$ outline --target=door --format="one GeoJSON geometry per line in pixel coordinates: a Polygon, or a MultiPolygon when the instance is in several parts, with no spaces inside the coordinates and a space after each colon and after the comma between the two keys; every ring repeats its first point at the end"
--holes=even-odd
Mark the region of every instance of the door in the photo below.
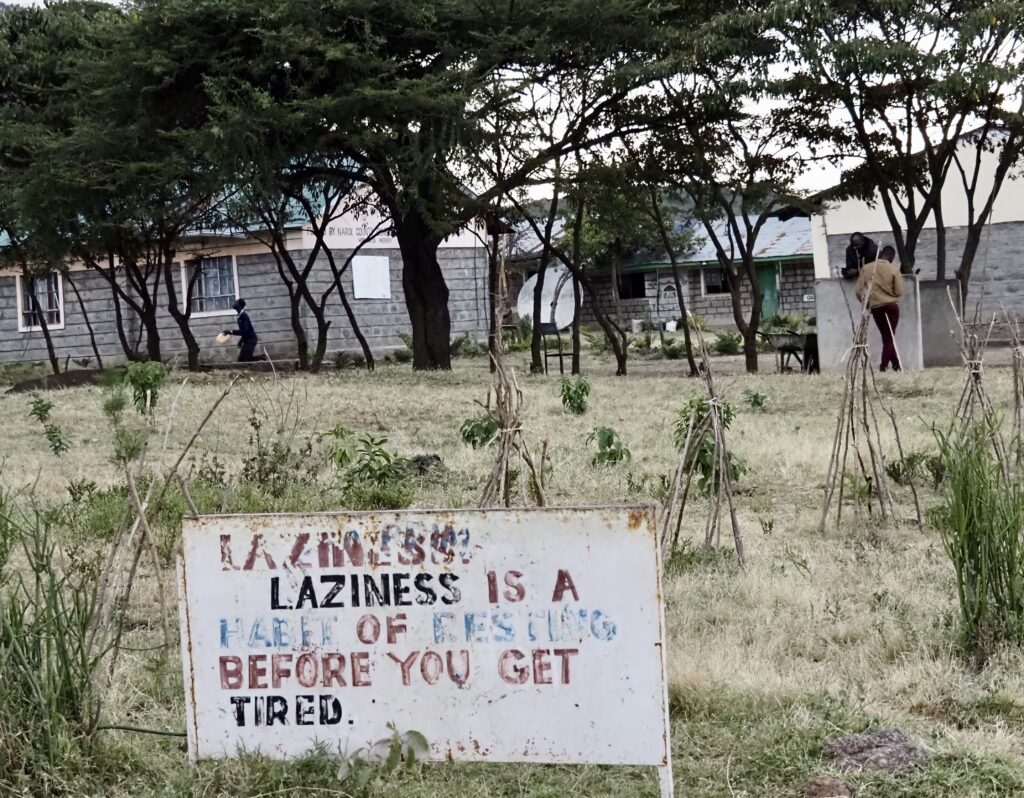
{"type": "Polygon", "coordinates": [[[777,267],[773,266],[759,266],[757,270],[758,282],[763,295],[761,318],[767,318],[778,314],[779,307],[778,298],[777,267]]]}

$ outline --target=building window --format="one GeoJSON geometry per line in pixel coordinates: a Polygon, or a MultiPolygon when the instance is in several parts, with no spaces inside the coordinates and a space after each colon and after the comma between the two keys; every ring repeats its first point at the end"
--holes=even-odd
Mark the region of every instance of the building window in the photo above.
{"type": "Polygon", "coordinates": [[[234,258],[230,256],[205,258],[188,261],[185,266],[184,283],[186,292],[197,270],[200,272],[192,289],[191,308],[194,315],[230,313],[237,298],[237,285],[234,258]]]}
{"type": "Polygon", "coordinates": [[[619,297],[622,299],[638,299],[645,298],[647,295],[645,274],[641,273],[632,273],[620,274],[618,277],[618,285],[619,297]]]}
{"type": "Polygon", "coordinates": [[[704,295],[720,295],[729,293],[729,285],[724,269],[718,268],[702,269],[702,287],[704,295]]]}
{"type": "Polygon", "coordinates": [[[62,329],[64,325],[62,276],[56,273],[32,277],[17,276],[18,294],[19,332],[28,332],[41,330],[43,320],[49,329],[62,329]],[[36,311],[32,298],[33,292],[41,310],[42,320],[36,311]]]}

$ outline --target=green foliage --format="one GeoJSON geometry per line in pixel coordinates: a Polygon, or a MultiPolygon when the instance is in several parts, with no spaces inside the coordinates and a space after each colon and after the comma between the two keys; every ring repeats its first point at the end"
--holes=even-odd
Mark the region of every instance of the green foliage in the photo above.
{"type": "Polygon", "coordinates": [[[716,338],[711,348],[717,353],[721,355],[736,355],[741,351],[743,342],[742,336],[738,333],[722,332],[716,334],[716,338]]]}
{"type": "Polygon", "coordinates": [[[478,416],[466,419],[460,427],[460,438],[474,449],[487,447],[496,440],[499,433],[499,426],[494,417],[487,412],[478,416]]]}
{"type": "Polygon", "coordinates": [[[452,340],[450,346],[450,352],[452,357],[472,357],[479,356],[482,352],[481,348],[469,333],[467,332],[462,335],[452,340]]]}
{"type": "Polygon", "coordinates": [[[406,460],[395,455],[386,449],[387,438],[365,435],[359,439],[354,457],[343,478],[343,500],[348,507],[358,510],[400,509],[409,505],[414,497],[415,490],[409,479],[409,468],[406,460]]]}
{"type": "Polygon", "coordinates": [[[627,461],[631,459],[631,452],[613,428],[602,426],[594,429],[588,437],[587,443],[596,443],[597,451],[592,460],[593,466],[612,466],[627,461]]]}
{"type": "Polygon", "coordinates": [[[582,415],[588,410],[587,398],[591,391],[591,384],[585,377],[579,375],[573,379],[568,377],[562,377],[560,381],[560,394],[563,407],[574,415],[582,415]]]}
{"type": "Polygon", "coordinates": [[[667,497],[671,482],[671,476],[665,473],[654,475],[642,473],[627,472],[626,477],[626,485],[628,494],[632,496],[640,496],[646,493],[650,498],[659,503],[663,503],[667,497]]]}
{"type": "Polygon", "coordinates": [[[677,338],[666,338],[661,348],[662,355],[665,359],[672,360],[682,359],[686,357],[686,347],[685,340],[681,337],[677,338]]]}
{"type": "Polygon", "coordinates": [[[397,349],[390,353],[395,362],[403,364],[412,362],[413,358],[413,352],[409,349],[397,349]]]}
{"type": "MultiPolygon", "coordinates": [[[[674,435],[676,446],[682,452],[689,434],[690,438],[689,450],[691,454],[688,459],[689,467],[695,468],[698,473],[697,485],[700,490],[706,494],[713,488],[717,489],[720,483],[721,475],[715,456],[715,437],[710,418],[710,404],[708,398],[697,396],[691,398],[678,412],[674,427],[674,435]]],[[[744,462],[728,451],[727,462],[730,480],[734,482],[739,480],[746,471],[744,462]]],[[[724,402],[719,407],[719,417],[724,430],[728,430],[734,418],[735,412],[731,404],[724,402]]]]}
{"type": "Polygon", "coordinates": [[[752,389],[746,389],[743,393],[744,399],[751,408],[755,410],[764,410],[768,402],[768,396],[752,389]]]}
{"type": "Polygon", "coordinates": [[[406,350],[411,354],[413,351],[413,347],[414,345],[412,336],[408,333],[403,332],[399,332],[398,337],[402,342],[405,346],[406,350]]]}
{"type": "Polygon", "coordinates": [[[162,363],[155,361],[137,361],[129,364],[124,374],[124,381],[131,391],[133,404],[139,413],[154,413],[160,390],[166,378],[167,372],[165,367],[162,363]]]}
{"type": "Polygon", "coordinates": [[[366,360],[363,355],[344,350],[337,350],[333,356],[333,364],[336,370],[340,370],[360,369],[366,367],[366,360]]]}
{"type": "Polygon", "coordinates": [[[941,534],[945,550],[953,567],[961,616],[964,648],[976,662],[984,662],[997,646],[1006,642],[1024,644],[1024,491],[1018,482],[1007,482],[992,446],[990,421],[946,434],[936,432],[942,459],[946,466],[947,486],[942,503],[933,513],[932,520],[941,534]]]}
{"type": "Polygon", "coordinates": [[[124,412],[127,407],[128,401],[126,393],[121,386],[114,386],[109,390],[104,399],[102,407],[104,414],[113,425],[119,425],[122,421],[124,412]]]}
{"type": "Polygon", "coordinates": [[[48,445],[53,454],[58,456],[67,451],[70,447],[70,442],[64,430],[59,426],[51,424],[44,425],[44,434],[48,445]]]}
{"type": "Polygon", "coordinates": [[[704,331],[708,329],[707,325],[707,321],[705,317],[699,314],[689,314],[687,321],[692,331],[704,331]]]}
{"type": "Polygon", "coordinates": [[[328,448],[328,455],[339,471],[346,469],[351,465],[355,458],[355,436],[353,431],[341,425],[338,425],[324,433],[324,437],[331,439],[328,448]]]}
{"type": "Polygon", "coordinates": [[[12,572],[0,571],[0,580],[9,582],[0,601],[0,707],[0,785],[6,779],[29,778],[45,785],[46,774],[63,767],[65,759],[90,744],[100,717],[100,700],[95,688],[98,668],[104,653],[102,646],[92,652],[88,643],[95,604],[95,585],[88,574],[61,569],[61,558],[47,518],[35,508],[15,518],[13,506],[0,506],[5,524],[19,544],[27,567],[12,572]]]}
{"type": "Polygon", "coordinates": [[[320,463],[313,454],[314,444],[313,436],[301,437],[297,434],[297,423],[289,424],[286,419],[279,418],[276,425],[268,430],[266,426],[268,420],[266,411],[253,406],[248,422],[250,429],[248,454],[242,463],[241,476],[242,481],[258,487],[278,499],[298,480],[314,481],[320,463]]]}
{"type": "Polygon", "coordinates": [[[895,483],[901,485],[908,485],[912,482],[918,483],[927,475],[934,490],[938,490],[945,477],[946,466],[941,455],[935,453],[916,450],[905,452],[903,459],[894,459],[886,464],[886,474],[895,483]]]}
{"type": "Polygon", "coordinates": [[[532,316],[529,313],[519,318],[518,323],[518,330],[517,335],[520,342],[528,342],[532,340],[533,328],[532,316]]]}
{"type": "Polygon", "coordinates": [[[51,451],[54,455],[59,456],[70,448],[70,442],[64,430],[58,425],[51,423],[51,412],[54,407],[53,403],[36,395],[32,400],[29,415],[34,418],[42,424],[44,436],[51,451]]]}
{"type": "Polygon", "coordinates": [[[607,337],[601,329],[594,330],[581,328],[581,339],[590,350],[598,354],[605,354],[611,351],[611,345],[607,337]]]}
{"type": "Polygon", "coordinates": [[[29,415],[41,424],[45,425],[50,419],[50,414],[53,408],[53,403],[38,396],[33,396],[29,415]]]}
{"type": "Polygon", "coordinates": [[[696,547],[689,541],[684,541],[671,551],[664,565],[666,575],[679,575],[691,573],[700,573],[721,571],[732,572],[739,570],[734,550],[723,547],[718,548],[701,545],[696,547]]]}

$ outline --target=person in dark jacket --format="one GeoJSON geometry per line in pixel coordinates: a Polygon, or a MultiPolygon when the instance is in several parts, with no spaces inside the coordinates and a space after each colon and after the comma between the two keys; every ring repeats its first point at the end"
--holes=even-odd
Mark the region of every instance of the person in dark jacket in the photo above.
{"type": "Polygon", "coordinates": [[[878,257],[878,248],[876,243],[862,233],[856,232],[850,236],[850,243],[846,251],[846,264],[842,272],[843,277],[856,280],[862,266],[866,263],[874,262],[878,257]]]}
{"type": "Polygon", "coordinates": [[[237,315],[236,322],[237,328],[233,330],[225,330],[223,333],[240,337],[238,362],[252,362],[258,359],[255,355],[255,348],[258,341],[253,325],[245,308],[246,304],[245,300],[239,299],[232,305],[237,315]]]}

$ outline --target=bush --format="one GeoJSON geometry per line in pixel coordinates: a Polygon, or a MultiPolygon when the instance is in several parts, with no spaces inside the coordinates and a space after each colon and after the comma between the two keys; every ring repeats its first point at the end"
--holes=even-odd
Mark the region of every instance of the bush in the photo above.
{"type": "Polygon", "coordinates": [[[49,794],[53,786],[50,774],[67,765],[67,760],[88,746],[96,731],[100,715],[100,701],[93,685],[105,648],[90,649],[89,640],[94,611],[96,590],[92,578],[75,569],[63,570],[48,520],[35,509],[17,516],[7,496],[0,497],[0,534],[19,543],[27,567],[9,574],[0,570],[0,581],[8,581],[0,607],[0,707],[0,784],[35,783],[34,794],[49,794]]]}
{"type": "Polygon", "coordinates": [[[499,427],[497,422],[490,414],[486,413],[477,417],[466,419],[460,427],[460,436],[463,442],[475,449],[486,447],[495,441],[499,433],[499,427]]]}
{"type": "Polygon", "coordinates": [[[560,382],[560,389],[561,401],[564,408],[574,415],[582,415],[588,410],[587,398],[591,391],[591,385],[585,377],[577,376],[574,380],[563,376],[560,382]]]}
{"type": "Polygon", "coordinates": [[[345,350],[337,350],[333,356],[333,363],[336,370],[360,369],[366,367],[366,359],[362,354],[358,354],[345,350]]]}
{"type": "Polygon", "coordinates": [[[886,464],[886,475],[898,485],[908,485],[912,482],[917,482],[927,475],[930,479],[933,489],[938,490],[945,477],[945,464],[942,457],[938,454],[920,451],[910,451],[905,453],[904,458],[894,460],[886,464]]]}
{"type": "Polygon", "coordinates": [[[697,314],[689,314],[687,321],[691,330],[698,331],[703,331],[707,329],[707,323],[704,316],[697,314]]]}
{"type": "Polygon", "coordinates": [[[129,387],[132,392],[132,400],[134,405],[139,413],[152,413],[156,406],[159,392],[165,380],[167,372],[163,364],[155,361],[140,361],[129,364],[124,374],[124,381],[129,387]]]}
{"type": "Polygon", "coordinates": [[[588,443],[593,442],[597,444],[597,452],[592,459],[592,465],[597,466],[611,466],[631,459],[631,452],[618,435],[616,431],[609,427],[596,427],[588,437],[588,443]]]}
{"type": "Polygon", "coordinates": [[[685,340],[681,338],[675,339],[666,338],[661,348],[662,353],[665,359],[672,360],[682,359],[686,357],[686,351],[685,340]]]}
{"type": "Polygon", "coordinates": [[[992,448],[990,427],[987,422],[945,435],[937,432],[941,456],[946,469],[947,487],[943,502],[933,513],[933,520],[941,535],[945,550],[953,566],[961,615],[963,642],[966,650],[978,664],[982,663],[997,645],[1005,642],[1024,643],[1024,493],[1017,482],[1008,483],[992,448]]]}
{"type": "MultiPolygon", "coordinates": [[[[710,408],[709,399],[702,397],[693,397],[678,411],[674,434],[676,446],[682,452],[689,434],[690,440],[691,462],[699,474],[697,486],[706,495],[712,487],[717,488],[722,477],[715,460],[715,438],[714,431],[708,423],[710,408]]],[[[738,481],[746,470],[744,462],[728,451],[727,458],[730,480],[738,481]]],[[[729,403],[723,403],[720,410],[719,417],[724,429],[728,429],[734,417],[734,409],[729,403]]]]}
{"type": "Polygon", "coordinates": [[[766,408],[768,401],[768,396],[752,389],[746,389],[743,393],[744,399],[751,408],[757,410],[763,410],[766,408]]]}
{"type": "Polygon", "coordinates": [[[396,349],[391,354],[396,363],[406,364],[413,360],[413,352],[409,349],[396,349]]]}
{"type": "Polygon", "coordinates": [[[480,347],[468,332],[452,340],[450,344],[450,353],[451,357],[472,357],[479,356],[482,352],[480,347]]]}
{"type": "Polygon", "coordinates": [[[716,339],[712,347],[715,352],[722,355],[736,355],[741,351],[743,340],[742,336],[738,333],[721,332],[717,334],[716,339]]]}
{"type": "Polygon", "coordinates": [[[343,480],[343,500],[348,507],[358,510],[398,509],[409,506],[414,496],[414,489],[408,478],[410,470],[406,461],[383,448],[389,439],[382,437],[376,438],[371,435],[365,435],[359,441],[355,454],[343,480]]]}

